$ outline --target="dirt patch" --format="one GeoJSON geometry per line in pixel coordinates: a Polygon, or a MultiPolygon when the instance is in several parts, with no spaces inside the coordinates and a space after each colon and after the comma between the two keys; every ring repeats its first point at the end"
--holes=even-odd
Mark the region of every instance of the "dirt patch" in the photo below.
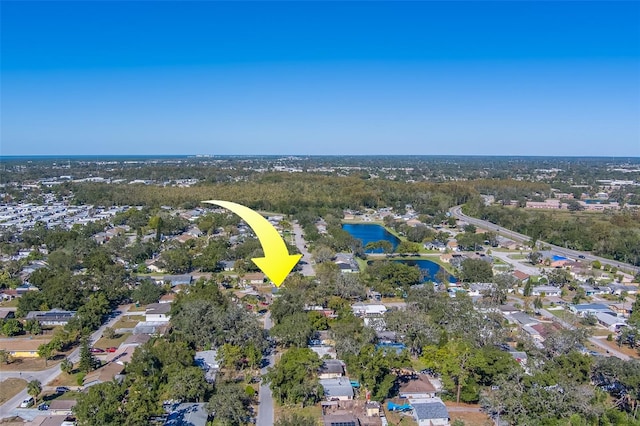
{"type": "Polygon", "coordinates": [[[1,364],[0,370],[5,372],[10,371],[39,371],[43,370],[48,369],[57,364],[65,357],[63,353],[57,355],[52,359],[47,360],[47,363],[45,367],[45,361],[41,358],[37,357],[29,358],[15,358],[14,361],[9,364],[1,364]]]}
{"type": "Polygon", "coordinates": [[[446,401],[445,404],[449,412],[451,423],[457,419],[464,421],[466,426],[490,426],[494,424],[488,415],[482,412],[479,405],[475,404],[469,404],[450,402],[446,401]]]}
{"type": "Polygon", "coordinates": [[[0,383],[0,404],[3,404],[21,391],[26,388],[27,383],[25,380],[16,378],[8,378],[0,383]]]}

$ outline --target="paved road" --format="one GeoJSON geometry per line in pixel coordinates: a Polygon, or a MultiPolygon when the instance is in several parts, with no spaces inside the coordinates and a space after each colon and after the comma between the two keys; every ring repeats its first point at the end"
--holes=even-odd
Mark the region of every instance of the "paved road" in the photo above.
{"type": "MultiPolygon", "coordinates": [[[[274,410],[272,394],[270,387],[262,380],[260,385],[259,394],[258,414],[256,422],[256,426],[272,426],[274,423],[274,410]]],[[[266,375],[269,366],[273,365],[274,361],[274,352],[273,352],[266,358],[267,362],[261,370],[261,375],[266,375]]],[[[264,319],[264,328],[268,331],[272,326],[272,322],[270,318],[270,312],[266,313],[264,319]]]]}
{"type": "MultiPolygon", "coordinates": [[[[587,339],[593,344],[599,347],[610,356],[615,356],[623,360],[628,360],[632,358],[616,349],[610,347],[601,341],[601,339],[595,337],[591,337],[587,339]]],[[[561,319],[554,315],[546,309],[539,309],[542,316],[555,322],[556,322],[565,328],[571,330],[575,329],[575,326],[561,319]]]]}
{"type": "Polygon", "coordinates": [[[303,256],[300,261],[301,263],[302,269],[301,271],[303,276],[315,276],[315,272],[312,266],[311,261],[311,256],[306,247],[306,242],[303,237],[302,232],[302,228],[298,223],[294,223],[293,228],[295,243],[297,247],[303,256]]]}
{"type": "MultiPolygon", "coordinates": [[[[629,272],[637,272],[638,267],[625,263],[593,255],[588,253],[556,246],[542,241],[537,241],[538,245],[548,246],[553,253],[558,255],[576,259],[581,258],[588,261],[593,261],[597,260],[603,264],[608,264],[629,272]]],[[[457,206],[450,209],[450,213],[455,217],[477,226],[493,231],[497,231],[500,235],[505,236],[517,242],[524,243],[528,243],[531,239],[527,236],[499,226],[490,222],[467,216],[461,212],[461,206],[457,206]]]]}
{"type": "MultiPolygon", "coordinates": [[[[38,371],[14,371],[0,372],[0,382],[8,378],[15,377],[24,379],[28,381],[35,380],[39,380],[46,389],[46,384],[55,379],[61,372],[59,363],[49,369],[38,371]]],[[[28,397],[26,388],[15,396],[0,406],[0,419],[20,415],[21,410],[17,408],[22,401],[28,397]]],[[[128,310],[129,306],[119,309],[122,313],[112,319],[103,325],[91,335],[90,342],[95,343],[101,336],[105,328],[109,326],[113,326],[118,320],[120,316],[128,310]]],[[[68,357],[71,361],[75,363],[79,361],[79,347],[70,353],[68,357]]]]}

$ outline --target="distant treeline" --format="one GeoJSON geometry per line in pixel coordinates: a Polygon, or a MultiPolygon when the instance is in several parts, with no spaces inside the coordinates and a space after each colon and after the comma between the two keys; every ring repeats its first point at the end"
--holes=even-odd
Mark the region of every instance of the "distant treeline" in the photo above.
{"type": "Polygon", "coordinates": [[[405,205],[411,204],[416,211],[423,214],[436,214],[445,211],[452,206],[465,203],[478,193],[466,182],[455,182],[438,184],[422,182],[410,183],[381,180],[365,180],[355,177],[340,177],[303,174],[274,173],[261,176],[249,181],[229,183],[208,183],[185,188],[126,184],[120,185],[93,183],[73,184],[74,202],[79,204],[110,205],[143,205],[153,207],[163,205],[190,208],[200,205],[201,200],[216,199],[231,200],[255,209],[294,215],[300,212],[314,211],[319,213],[339,209],[350,209],[359,210],[365,208],[392,207],[404,213],[405,205]]]}

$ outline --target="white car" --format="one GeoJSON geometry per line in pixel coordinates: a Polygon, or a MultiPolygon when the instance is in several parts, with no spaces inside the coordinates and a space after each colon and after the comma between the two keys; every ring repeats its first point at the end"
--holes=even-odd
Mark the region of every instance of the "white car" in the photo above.
{"type": "Polygon", "coordinates": [[[21,405],[20,403],[20,408],[28,408],[32,405],[34,404],[34,398],[32,397],[30,397],[22,401],[21,405]]]}

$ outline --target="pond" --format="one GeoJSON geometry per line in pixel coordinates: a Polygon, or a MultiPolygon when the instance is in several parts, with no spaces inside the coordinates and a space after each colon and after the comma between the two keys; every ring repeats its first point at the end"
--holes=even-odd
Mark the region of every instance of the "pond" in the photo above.
{"type": "MultiPolygon", "coordinates": [[[[440,284],[440,281],[436,279],[436,276],[441,267],[440,265],[435,262],[429,260],[423,259],[418,260],[394,260],[402,263],[411,266],[417,265],[421,270],[424,278],[422,282],[432,281],[440,284]]],[[[456,278],[450,275],[449,276],[449,282],[453,283],[457,282],[456,278]]]]}
{"type": "MultiPolygon", "coordinates": [[[[387,231],[383,226],[375,224],[343,224],[342,228],[346,231],[353,237],[362,241],[363,247],[369,243],[383,240],[391,242],[394,252],[399,242],[399,239],[387,231]]],[[[377,249],[375,250],[368,250],[367,253],[382,253],[382,249],[377,249]]]]}

